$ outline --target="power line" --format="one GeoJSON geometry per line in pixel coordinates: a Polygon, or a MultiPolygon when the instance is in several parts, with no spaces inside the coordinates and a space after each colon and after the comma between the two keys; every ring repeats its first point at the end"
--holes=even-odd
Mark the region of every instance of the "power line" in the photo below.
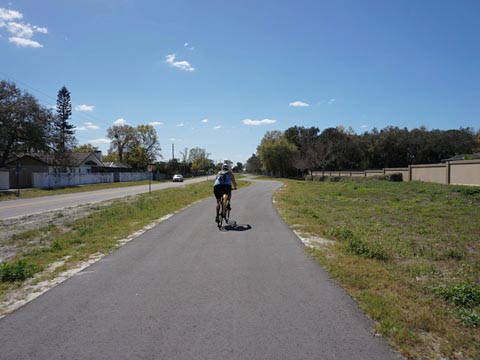
{"type": "MultiPolygon", "coordinates": [[[[1,73],[5,78],[13,80],[14,82],[22,84],[26,87],[40,94],[41,94],[48,99],[56,103],[57,99],[51,96],[45,92],[37,89],[23,81],[16,79],[11,76],[10,76],[2,71],[0,71],[0,75],[1,73]]],[[[101,120],[97,118],[91,114],[81,113],[83,114],[77,114],[74,116],[81,119],[77,121],[90,122],[93,120],[102,125],[106,126],[106,128],[107,128],[113,125],[112,124],[103,120],[101,120]]],[[[72,104],[75,105],[79,105],[77,104],[72,104]]],[[[46,102],[48,101],[43,101],[46,102]]]]}

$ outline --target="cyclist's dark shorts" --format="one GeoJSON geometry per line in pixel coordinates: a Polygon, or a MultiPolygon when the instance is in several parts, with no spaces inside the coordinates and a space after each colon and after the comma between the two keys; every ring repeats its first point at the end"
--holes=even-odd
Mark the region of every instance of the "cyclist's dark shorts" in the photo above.
{"type": "Polygon", "coordinates": [[[231,194],[232,186],[230,185],[224,184],[221,184],[214,186],[214,192],[216,199],[220,199],[224,193],[225,194],[229,195],[231,194]]]}

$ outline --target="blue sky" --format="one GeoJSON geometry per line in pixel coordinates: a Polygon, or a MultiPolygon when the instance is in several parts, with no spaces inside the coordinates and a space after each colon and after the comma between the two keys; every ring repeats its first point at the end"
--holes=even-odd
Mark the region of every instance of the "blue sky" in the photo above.
{"type": "Polygon", "coordinates": [[[423,125],[430,129],[446,129],[464,127],[480,128],[480,74],[478,67],[480,56],[480,1],[409,0],[349,1],[224,1],[184,1],[82,0],[0,1],[0,78],[12,81],[35,96],[46,106],[55,105],[57,91],[64,85],[70,90],[74,109],[72,120],[80,143],[92,143],[107,152],[106,129],[116,123],[155,124],[165,161],[171,158],[171,144],[175,143],[176,157],[183,148],[203,147],[216,162],[226,159],[243,162],[253,153],[267,130],[284,130],[293,125],[324,128],[340,125],[351,127],[358,133],[391,125],[412,128],[423,125]]]}

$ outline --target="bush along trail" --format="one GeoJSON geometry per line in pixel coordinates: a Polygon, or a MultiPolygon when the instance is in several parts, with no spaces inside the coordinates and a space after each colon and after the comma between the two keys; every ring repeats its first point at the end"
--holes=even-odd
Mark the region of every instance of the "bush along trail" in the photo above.
{"type": "Polygon", "coordinates": [[[275,195],[276,206],[286,221],[305,241],[309,253],[356,299],[367,314],[376,321],[376,331],[389,339],[392,345],[408,357],[431,359],[451,358],[466,359],[480,358],[480,188],[442,185],[413,182],[392,182],[376,180],[352,180],[344,178],[331,182],[284,180],[286,186],[275,195]]]}
{"type": "MultiPolygon", "coordinates": [[[[156,191],[122,199],[107,202],[108,206],[97,204],[83,217],[72,220],[67,217],[66,222],[61,222],[62,212],[56,212],[55,219],[45,226],[28,230],[24,232],[14,231],[8,239],[3,239],[1,245],[16,250],[14,256],[10,256],[8,260],[0,264],[0,317],[9,311],[11,303],[19,298],[31,298],[30,290],[35,284],[54,279],[61,273],[78,265],[98,258],[113,251],[124,243],[132,234],[150,224],[161,222],[162,218],[198,201],[213,196],[212,183],[209,181],[156,191]]],[[[248,182],[240,180],[236,182],[239,187],[248,186],[248,182]]],[[[212,199],[212,220],[214,212],[214,203],[212,199]]]]}

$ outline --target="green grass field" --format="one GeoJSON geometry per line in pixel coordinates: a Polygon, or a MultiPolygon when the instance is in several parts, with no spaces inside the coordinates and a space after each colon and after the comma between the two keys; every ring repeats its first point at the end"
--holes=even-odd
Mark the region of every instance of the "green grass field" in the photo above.
{"type": "Polygon", "coordinates": [[[414,182],[361,181],[329,182],[318,182],[285,180],[286,185],[275,197],[280,213],[291,227],[307,234],[336,241],[332,244],[308,250],[357,301],[367,314],[377,322],[376,331],[389,339],[393,346],[411,358],[480,358],[480,251],[480,188],[442,185],[414,182]]]}

